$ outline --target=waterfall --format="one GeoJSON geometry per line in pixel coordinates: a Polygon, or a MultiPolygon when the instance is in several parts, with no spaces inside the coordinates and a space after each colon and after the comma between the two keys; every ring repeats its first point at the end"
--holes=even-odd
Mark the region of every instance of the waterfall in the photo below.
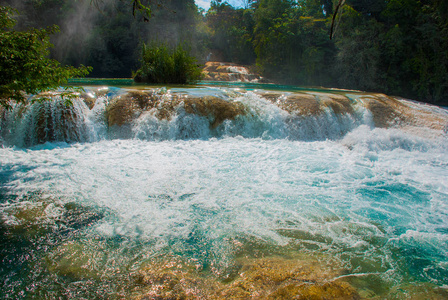
{"type": "Polygon", "coordinates": [[[1,123],[1,138],[6,145],[13,145],[23,147],[34,145],[46,142],[72,142],[89,141],[88,123],[88,118],[89,110],[85,103],[79,99],[75,99],[72,104],[66,104],[64,100],[59,96],[52,96],[51,100],[26,104],[20,104],[14,105],[11,111],[4,111],[1,123]]]}
{"type": "Polygon", "coordinates": [[[86,88],[87,92],[74,99],[72,105],[66,105],[59,95],[51,95],[51,101],[37,102],[15,105],[11,111],[2,111],[0,132],[3,145],[25,147],[48,142],[91,142],[107,139],[136,139],[157,141],[168,140],[204,139],[241,136],[246,138],[285,139],[303,141],[312,141],[341,138],[356,127],[363,125],[371,127],[399,127],[430,128],[440,131],[446,128],[447,112],[443,109],[394,98],[379,94],[368,94],[351,92],[327,91],[282,92],[263,90],[246,90],[226,88],[158,89],[146,89],[140,90],[109,88],[86,88]]]}

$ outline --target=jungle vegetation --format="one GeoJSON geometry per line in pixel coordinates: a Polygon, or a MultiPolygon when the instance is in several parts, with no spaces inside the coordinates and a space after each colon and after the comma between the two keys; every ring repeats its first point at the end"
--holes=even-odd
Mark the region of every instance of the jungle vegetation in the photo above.
{"type": "MultiPolygon", "coordinates": [[[[188,43],[192,55],[202,64],[211,53],[214,60],[245,64],[255,68],[265,77],[275,82],[295,85],[332,87],[380,92],[438,104],[448,104],[448,1],[440,0],[241,0],[242,7],[233,7],[223,0],[213,0],[209,11],[199,9],[192,0],[162,0],[150,5],[150,10],[140,10],[133,0],[90,1],[52,0],[2,0],[0,5],[10,5],[18,9],[21,14],[17,19],[17,29],[44,28],[56,24],[62,30],[52,36],[51,58],[56,59],[63,65],[88,65],[93,67],[90,77],[128,77],[140,67],[141,49],[144,43],[151,47],[157,41],[174,50],[179,44],[188,43]]],[[[144,0],[136,2],[145,6],[144,0]]]]}
{"type": "MultiPolygon", "coordinates": [[[[82,66],[78,68],[70,66],[63,66],[57,61],[48,57],[50,47],[52,46],[49,40],[50,35],[58,31],[58,27],[54,25],[45,29],[39,29],[31,28],[25,31],[14,31],[15,21],[13,17],[17,12],[13,8],[0,6],[0,106],[10,108],[9,101],[24,102],[26,94],[36,94],[43,91],[49,91],[58,89],[66,84],[69,78],[79,76],[84,76],[88,74],[89,68],[82,66]]],[[[67,97],[66,101],[70,100],[70,88],[66,88],[62,95],[67,97]]]]}
{"type": "Polygon", "coordinates": [[[143,44],[142,49],[141,68],[136,72],[132,76],[136,82],[153,83],[157,83],[184,84],[197,82],[201,79],[202,71],[195,58],[189,54],[189,51],[180,44],[173,49],[164,44],[158,45],[157,44],[150,46],[143,44]]]}

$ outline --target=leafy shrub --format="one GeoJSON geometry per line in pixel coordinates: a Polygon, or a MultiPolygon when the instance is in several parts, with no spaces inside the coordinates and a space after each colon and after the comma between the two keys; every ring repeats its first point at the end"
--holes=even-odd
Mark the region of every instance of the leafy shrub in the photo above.
{"type": "MultiPolygon", "coordinates": [[[[76,77],[81,77],[88,74],[91,68],[82,66],[79,69],[71,66],[62,66],[58,61],[48,58],[49,52],[49,48],[53,46],[49,40],[51,35],[58,31],[58,27],[54,26],[44,29],[38,29],[32,28],[26,31],[17,31],[12,29],[15,24],[14,16],[18,12],[7,6],[0,6],[0,106],[11,108],[10,100],[14,100],[18,102],[26,102],[25,94],[37,94],[41,92],[56,90],[67,83],[69,78],[76,77]]],[[[65,87],[66,93],[64,95],[70,96],[70,92],[73,88],[65,87]]]]}
{"type": "Polygon", "coordinates": [[[143,43],[142,50],[141,68],[133,74],[133,77],[136,82],[153,83],[168,83],[179,84],[192,83],[201,79],[202,75],[201,69],[194,57],[190,56],[189,52],[180,45],[173,49],[169,49],[167,45],[163,44],[150,47],[143,43]]]}

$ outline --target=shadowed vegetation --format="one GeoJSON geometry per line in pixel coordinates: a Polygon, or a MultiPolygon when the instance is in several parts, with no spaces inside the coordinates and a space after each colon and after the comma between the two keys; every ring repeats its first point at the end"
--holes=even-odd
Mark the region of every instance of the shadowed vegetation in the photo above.
{"type": "MultiPolygon", "coordinates": [[[[164,0],[156,2],[125,0],[93,1],[98,9],[90,1],[48,0],[33,1],[23,0],[6,0],[1,3],[18,8],[24,15],[18,19],[18,26],[22,29],[31,28],[44,28],[54,23],[61,28],[61,33],[53,37],[54,48],[49,56],[67,65],[89,65],[93,67],[90,77],[131,77],[131,70],[139,69],[139,43],[153,45],[155,40],[170,46],[186,43],[192,48],[189,54],[202,64],[209,60],[247,65],[268,80],[283,84],[332,87],[385,93],[437,104],[448,104],[448,30],[447,1],[436,0],[248,0],[239,2],[244,7],[233,7],[227,1],[213,0],[208,11],[198,8],[193,0],[164,0]]],[[[177,78],[172,81],[173,73],[162,80],[155,70],[146,74],[150,82],[178,82],[183,80],[177,78]]],[[[159,65],[160,70],[170,69],[168,60],[159,65]]],[[[158,55],[167,56],[160,50],[158,55]]]]}
{"type": "MultiPolygon", "coordinates": [[[[77,76],[85,76],[89,73],[89,68],[83,66],[76,68],[69,66],[62,66],[58,61],[48,58],[49,50],[52,46],[49,40],[51,35],[59,31],[57,26],[49,27],[45,29],[36,29],[32,28],[25,31],[17,31],[13,29],[16,22],[14,18],[17,11],[9,7],[0,6],[0,106],[10,107],[10,99],[19,102],[24,102],[26,99],[25,93],[30,94],[36,94],[45,91],[57,90],[61,85],[66,84],[69,78],[77,76]]],[[[69,96],[70,89],[66,89],[65,96],[69,96]]]]}
{"type": "Polygon", "coordinates": [[[150,46],[144,44],[142,47],[142,53],[141,68],[133,75],[135,82],[154,83],[164,83],[181,84],[192,83],[201,79],[201,68],[198,66],[194,57],[190,55],[188,51],[184,49],[182,45],[179,45],[173,49],[171,49],[165,44],[150,46]]]}

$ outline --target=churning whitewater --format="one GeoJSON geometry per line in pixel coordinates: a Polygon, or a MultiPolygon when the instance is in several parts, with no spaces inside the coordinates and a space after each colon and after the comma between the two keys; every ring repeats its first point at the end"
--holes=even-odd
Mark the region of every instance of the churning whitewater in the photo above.
{"type": "Polygon", "coordinates": [[[448,282],[448,141],[446,133],[448,114],[445,109],[380,95],[345,91],[276,91],[210,87],[133,90],[90,87],[68,107],[60,100],[29,105],[2,112],[1,137],[0,202],[2,258],[0,293],[5,299],[61,297],[159,299],[171,298],[202,299],[261,299],[317,295],[323,299],[396,298],[430,295],[436,299],[446,297],[448,282]]]}

